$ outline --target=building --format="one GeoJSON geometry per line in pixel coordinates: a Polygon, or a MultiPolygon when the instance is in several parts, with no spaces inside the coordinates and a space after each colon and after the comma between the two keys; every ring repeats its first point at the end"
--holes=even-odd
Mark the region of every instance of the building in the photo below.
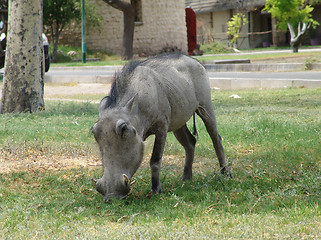
{"type": "MultiPolygon", "coordinates": [[[[173,50],[187,52],[187,33],[185,17],[185,7],[190,7],[195,11],[197,20],[197,43],[200,44],[208,43],[214,40],[228,43],[227,28],[227,23],[234,14],[238,12],[244,13],[247,19],[247,24],[242,27],[237,47],[241,49],[264,47],[272,45],[279,46],[289,46],[289,34],[285,31],[278,31],[276,28],[276,23],[269,13],[262,11],[266,0],[167,0],[126,0],[134,5],[137,13],[133,46],[134,50],[134,54],[153,55],[165,51],[173,50]]],[[[123,30],[123,13],[107,4],[102,0],[90,0],[96,7],[97,13],[103,17],[101,30],[99,31],[88,26],[86,35],[87,45],[88,50],[96,50],[105,51],[120,55],[121,53],[123,30]]],[[[81,45],[81,33],[80,26],[74,24],[67,27],[62,35],[60,43],[64,44],[81,45]]],[[[318,28],[314,30],[310,30],[303,41],[303,44],[309,45],[312,38],[315,44],[321,45],[321,25],[318,28]]],[[[321,23],[321,4],[314,6],[313,18],[321,23]]]]}
{"type": "MultiPolygon", "coordinates": [[[[242,28],[238,42],[238,48],[243,49],[271,46],[272,44],[278,46],[289,45],[289,34],[285,31],[278,31],[276,28],[276,23],[269,13],[262,11],[265,4],[265,0],[243,0],[239,1],[233,0],[188,0],[185,5],[194,9],[197,17],[197,32],[198,42],[201,44],[208,43],[214,40],[228,43],[227,28],[227,23],[233,15],[239,12],[244,13],[247,19],[247,24],[242,28]]],[[[314,6],[313,17],[316,20],[321,23],[321,5],[314,6]]],[[[319,27],[315,30],[310,30],[311,35],[307,34],[304,44],[309,44],[308,40],[314,35],[318,37],[321,33],[321,28],[319,27]]]]}
{"type": "Polygon", "coordinates": [[[238,48],[244,49],[245,48],[254,48],[260,46],[264,42],[267,44],[272,42],[272,22],[270,14],[260,13],[265,3],[265,0],[244,1],[220,0],[208,0],[204,1],[198,0],[192,0],[190,1],[186,1],[186,5],[190,6],[196,12],[197,20],[197,25],[198,39],[199,43],[207,43],[213,41],[213,40],[228,43],[227,28],[227,23],[234,14],[241,12],[245,14],[248,23],[242,27],[239,40],[238,41],[238,48]]]}
{"type": "MultiPolygon", "coordinates": [[[[142,54],[151,55],[160,53],[160,52],[173,49],[187,52],[187,36],[185,18],[185,0],[130,0],[135,7],[137,15],[136,18],[133,48],[135,54],[142,54]]],[[[87,48],[91,50],[98,50],[105,51],[120,55],[121,53],[123,30],[123,13],[107,4],[102,0],[90,0],[96,7],[97,13],[103,17],[101,30],[99,31],[88,26],[86,32],[86,36],[87,48]]],[[[61,43],[74,45],[76,41],[80,46],[81,40],[80,27],[75,24],[64,31],[61,43]]]]}

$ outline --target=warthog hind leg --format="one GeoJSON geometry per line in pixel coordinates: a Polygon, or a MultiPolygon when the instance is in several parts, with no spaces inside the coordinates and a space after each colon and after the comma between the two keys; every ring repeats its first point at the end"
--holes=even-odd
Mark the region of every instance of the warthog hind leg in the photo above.
{"type": "Polygon", "coordinates": [[[232,177],[232,175],[230,171],[228,166],[225,161],[225,157],[224,150],[222,144],[220,135],[218,134],[216,120],[215,114],[211,103],[205,106],[199,106],[199,107],[196,112],[202,119],[211,138],[216,154],[218,158],[221,170],[221,173],[230,177],[232,177]]]}

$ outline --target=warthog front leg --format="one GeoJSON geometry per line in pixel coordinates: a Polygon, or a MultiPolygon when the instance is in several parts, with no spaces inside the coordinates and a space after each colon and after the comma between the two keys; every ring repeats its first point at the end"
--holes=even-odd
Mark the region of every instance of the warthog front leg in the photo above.
{"type": "Polygon", "coordinates": [[[174,132],[174,134],[177,139],[184,148],[185,150],[185,162],[184,171],[182,179],[184,181],[192,178],[192,166],[194,158],[195,147],[196,141],[195,137],[191,134],[185,123],[183,127],[174,132]]]}
{"type": "Polygon", "coordinates": [[[152,185],[151,189],[152,193],[161,193],[162,191],[160,180],[160,176],[161,162],[166,140],[167,135],[167,131],[166,133],[157,133],[156,136],[153,151],[152,156],[150,160],[150,164],[152,180],[152,185]]]}

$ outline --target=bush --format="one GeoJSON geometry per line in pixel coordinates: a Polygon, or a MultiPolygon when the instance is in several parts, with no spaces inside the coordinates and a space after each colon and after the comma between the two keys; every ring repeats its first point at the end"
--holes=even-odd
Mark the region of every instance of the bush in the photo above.
{"type": "Polygon", "coordinates": [[[62,63],[71,62],[72,60],[72,58],[67,55],[66,56],[63,52],[59,51],[58,51],[56,59],[56,63],[62,63]]]}
{"type": "MultiPolygon", "coordinates": [[[[66,63],[74,61],[76,59],[80,59],[81,61],[82,55],[82,47],[72,46],[59,45],[58,48],[57,58],[56,62],[59,63],[66,63]]],[[[95,51],[89,50],[87,49],[86,57],[89,58],[96,58],[101,60],[102,61],[107,61],[120,60],[120,56],[114,55],[114,54],[102,51],[95,51]]],[[[50,45],[50,50],[52,55],[52,45],[50,45]]]]}
{"type": "Polygon", "coordinates": [[[234,52],[232,48],[229,47],[225,44],[221,42],[218,42],[214,41],[213,43],[201,45],[201,49],[204,53],[205,54],[213,54],[228,53],[232,53],[234,52]]]}
{"type": "Polygon", "coordinates": [[[319,62],[319,60],[315,57],[310,57],[306,59],[305,58],[304,65],[305,70],[312,70],[312,68],[313,64],[319,62]]]}

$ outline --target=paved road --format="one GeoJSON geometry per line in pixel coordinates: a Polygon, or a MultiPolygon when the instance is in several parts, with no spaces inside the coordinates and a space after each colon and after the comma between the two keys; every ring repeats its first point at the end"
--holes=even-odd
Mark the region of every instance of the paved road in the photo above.
{"type": "Polygon", "coordinates": [[[116,72],[120,70],[122,66],[100,66],[96,67],[52,67],[45,75],[45,82],[66,83],[70,82],[87,83],[110,83],[112,80],[116,72]]]}
{"type": "MultiPolygon", "coordinates": [[[[289,80],[321,80],[321,71],[305,71],[283,72],[217,72],[209,71],[209,77],[213,79],[219,78],[222,79],[269,79],[274,80],[278,79],[289,80]]],[[[51,68],[49,72],[45,75],[51,77],[64,77],[81,76],[86,77],[91,76],[97,76],[114,77],[115,73],[121,69],[121,66],[106,66],[102,67],[94,67],[72,68],[51,68]]]]}
{"type": "MultiPolygon", "coordinates": [[[[212,87],[224,89],[260,88],[272,88],[293,87],[321,88],[321,71],[304,71],[282,72],[217,72],[209,71],[210,82],[212,87]]],[[[101,67],[54,67],[53,66],[45,76],[46,82],[56,82],[65,83],[69,82],[88,83],[111,83],[115,73],[121,69],[121,66],[103,66],[101,67]]]]}
{"type": "MultiPolygon", "coordinates": [[[[311,71],[277,72],[217,72],[209,71],[210,82],[212,87],[224,89],[258,88],[271,88],[294,87],[321,88],[321,71],[311,71]]],[[[121,66],[106,66],[102,67],[94,67],[72,68],[52,68],[46,75],[46,82],[67,82],[90,83],[110,83],[112,80],[115,73],[121,69],[121,66]]]]}

